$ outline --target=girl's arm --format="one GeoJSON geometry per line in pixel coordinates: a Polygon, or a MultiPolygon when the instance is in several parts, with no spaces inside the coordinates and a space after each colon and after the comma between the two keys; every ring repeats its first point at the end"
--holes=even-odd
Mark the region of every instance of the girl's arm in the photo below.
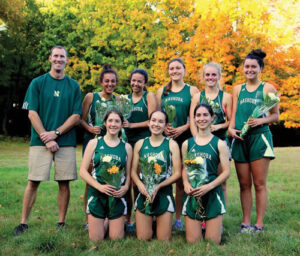
{"type": "Polygon", "coordinates": [[[157,91],[155,97],[156,95],[156,100],[158,109],[161,109],[161,98],[163,91],[164,87],[160,87],[157,91]]]}
{"type": "MultiPolygon", "coordinates": [[[[278,121],[279,117],[279,104],[277,104],[269,111],[269,115],[265,117],[261,118],[250,118],[248,123],[250,127],[255,127],[264,124],[266,124],[278,121]]],[[[264,92],[266,96],[269,93],[276,93],[276,90],[273,85],[267,83],[264,87],[264,92]]]]}
{"type": "Polygon", "coordinates": [[[194,111],[196,107],[199,103],[200,95],[200,93],[195,94],[192,98],[192,101],[191,101],[189,117],[190,119],[190,128],[192,135],[192,136],[196,136],[197,132],[197,128],[194,120],[194,111]]]}
{"type": "Polygon", "coordinates": [[[229,154],[228,148],[225,141],[219,140],[218,145],[219,155],[221,166],[221,172],[216,179],[209,183],[194,189],[192,195],[196,197],[205,195],[205,194],[221,184],[225,182],[228,178],[230,174],[229,154]]]}
{"type": "Polygon", "coordinates": [[[137,172],[139,165],[139,153],[144,140],[145,139],[141,139],[135,144],[133,156],[131,172],[131,177],[133,181],[139,189],[140,193],[147,197],[151,196],[147,193],[145,185],[142,182],[138,176],[137,172]]]}
{"type": "Polygon", "coordinates": [[[238,96],[241,89],[241,85],[238,85],[233,88],[233,94],[232,99],[233,97],[232,110],[231,119],[229,123],[228,133],[229,131],[229,133],[233,138],[242,140],[238,134],[236,134],[240,132],[240,130],[235,130],[235,117],[237,108],[238,96]]]}
{"type": "Polygon", "coordinates": [[[171,153],[172,155],[172,168],[174,172],[173,173],[170,177],[157,185],[151,195],[152,201],[154,200],[156,195],[159,190],[160,189],[171,184],[172,184],[178,180],[181,176],[181,163],[180,152],[178,144],[174,140],[170,140],[169,144],[171,153]]]}
{"type": "Polygon", "coordinates": [[[89,166],[93,156],[97,143],[97,139],[94,139],[90,140],[86,148],[82,161],[79,173],[80,176],[85,182],[99,191],[106,194],[110,196],[113,196],[113,192],[115,191],[115,187],[110,185],[103,185],[99,183],[96,179],[94,179],[88,171],[89,166]]]}
{"type": "Polygon", "coordinates": [[[81,124],[84,129],[89,132],[93,134],[100,134],[101,128],[98,126],[94,126],[94,127],[89,125],[86,121],[87,116],[88,112],[93,100],[93,93],[88,93],[85,97],[82,103],[82,109],[81,124]]]}
{"type": "Polygon", "coordinates": [[[114,197],[120,198],[125,195],[125,194],[128,190],[130,185],[130,174],[132,159],[132,148],[130,144],[126,143],[125,145],[125,149],[127,154],[126,167],[126,181],[124,185],[117,191],[116,190],[113,194],[114,197]]]}

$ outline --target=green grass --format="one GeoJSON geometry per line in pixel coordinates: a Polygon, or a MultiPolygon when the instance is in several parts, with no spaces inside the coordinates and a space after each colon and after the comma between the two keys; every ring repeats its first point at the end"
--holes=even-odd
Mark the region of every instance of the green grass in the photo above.
{"type": "MultiPolygon", "coordinates": [[[[171,242],[167,243],[154,240],[149,242],[139,241],[131,235],[122,240],[114,241],[107,240],[95,244],[89,241],[88,233],[82,229],[85,220],[83,208],[83,200],[84,182],[80,180],[71,183],[71,198],[67,218],[67,227],[61,231],[56,231],[56,225],[58,213],[56,201],[57,193],[57,184],[53,181],[42,183],[39,189],[38,196],[29,220],[30,231],[19,237],[13,237],[14,228],[20,222],[23,195],[27,180],[28,146],[24,141],[0,141],[0,255],[126,255],[252,255],[300,255],[300,177],[299,162],[300,148],[275,148],[276,160],[272,161],[268,179],[269,202],[265,219],[265,234],[239,234],[239,224],[241,220],[241,210],[239,198],[239,188],[235,172],[232,163],[232,172],[227,186],[228,192],[228,202],[227,213],[224,218],[225,231],[222,238],[221,247],[206,241],[200,242],[192,245],[185,242],[184,233],[178,232],[173,235],[171,242]]],[[[77,147],[78,168],[81,160],[81,147],[77,147]]],[[[255,220],[255,208],[253,208],[253,223],[255,220]]]]}

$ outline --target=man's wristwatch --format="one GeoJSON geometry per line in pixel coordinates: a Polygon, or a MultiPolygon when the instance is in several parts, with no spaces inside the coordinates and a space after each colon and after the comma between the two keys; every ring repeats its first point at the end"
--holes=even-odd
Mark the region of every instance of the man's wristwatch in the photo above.
{"type": "Polygon", "coordinates": [[[61,135],[60,131],[56,129],[55,132],[56,135],[59,136],[61,135]]]}

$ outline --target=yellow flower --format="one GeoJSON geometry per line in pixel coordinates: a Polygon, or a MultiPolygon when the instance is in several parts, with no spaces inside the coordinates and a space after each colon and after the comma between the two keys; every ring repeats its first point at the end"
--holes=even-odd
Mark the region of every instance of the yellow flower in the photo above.
{"type": "Polygon", "coordinates": [[[155,172],[158,176],[161,172],[161,166],[159,164],[155,163],[154,166],[155,172]]]}
{"type": "Polygon", "coordinates": [[[183,162],[187,165],[196,164],[197,163],[195,159],[192,160],[188,159],[183,162]]]}
{"type": "Polygon", "coordinates": [[[115,164],[114,166],[113,166],[107,170],[108,173],[113,174],[118,173],[119,169],[115,164]]]}

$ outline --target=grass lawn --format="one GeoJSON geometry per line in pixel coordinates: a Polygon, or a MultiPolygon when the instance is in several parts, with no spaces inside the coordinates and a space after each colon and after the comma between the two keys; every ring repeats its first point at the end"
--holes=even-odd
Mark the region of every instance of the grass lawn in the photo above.
{"type": "MultiPolygon", "coordinates": [[[[57,192],[57,184],[53,181],[41,183],[38,196],[29,220],[29,231],[19,237],[13,237],[14,228],[18,225],[21,217],[22,199],[27,180],[28,144],[22,141],[0,141],[0,255],[89,255],[244,255],[300,255],[300,174],[299,161],[300,151],[299,147],[275,149],[276,159],[272,161],[268,178],[268,192],[269,198],[267,212],[265,218],[265,232],[261,234],[239,234],[239,225],[241,218],[241,208],[239,198],[239,189],[236,174],[232,163],[231,175],[227,183],[228,197],[227,213],[224,218],[224,230],[221,247],[206,241],[190,245],[185,242],[185,234],[181,232],[174,233],[169,243],[153,240],[149,242],[139,241],[132,235],[127,235],[125,239],[116,241],[105,240],[104,242],[95,243],[89,242],[88,233],[82,228],[85,221],[83,203],[84,182],[80,180],[71,183],[71,198],[66,222],[68,226],[63,230],[57,231],[56,226],[58,211],[56,202],[57,192]]],[[[81,160],[81,147],[77,147],[78,168],[81,160]]],[[[255,208],[252,209],[252,221],[255,222],[255,208]]]]}

